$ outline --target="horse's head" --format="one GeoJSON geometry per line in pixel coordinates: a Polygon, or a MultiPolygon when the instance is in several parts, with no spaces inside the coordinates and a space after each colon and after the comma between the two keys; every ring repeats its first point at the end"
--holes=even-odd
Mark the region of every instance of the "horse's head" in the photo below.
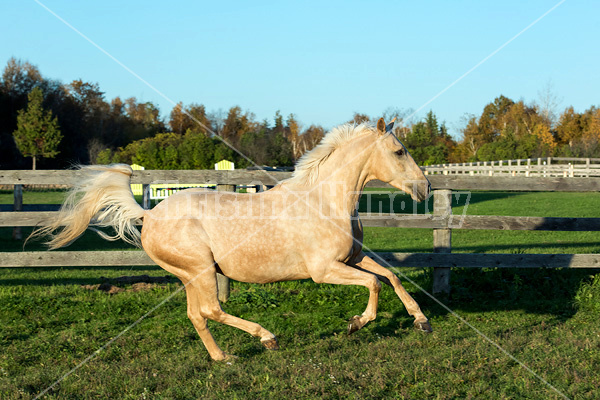
{"type": "Polygon", "coordinates": [[[387,183],[411,195],[414,201],[422,201],[427,198],[430,192],[430,183],[405,147],[392,132],[395,118],[387,125],[382,117],[378,122],[376,127],[378,138],[373,152],[371,156],[371,169],[373,176],[377,179],[387,183]]]}

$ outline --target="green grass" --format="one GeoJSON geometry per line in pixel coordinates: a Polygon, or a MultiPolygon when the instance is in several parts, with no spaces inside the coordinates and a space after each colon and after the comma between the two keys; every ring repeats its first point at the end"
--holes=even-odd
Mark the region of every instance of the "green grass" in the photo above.
{"type": "MultiPolygon", "coordinates": [[[[258,340],[232,327],[208,322],[217,342],[227,351],[241,357],[230,365],[211,361],[186,314],[185,294],[177,283],[163,284],[141,292],[129,290],[113,295],[81,287],[124,275],[146,274],[160,277],[167,273],[157,268],[25,268],[0,270],[0,399],[32,398],[164,300],[173,297],[55,387],[46,398],[182,398],[423,398],[442,399],[465,398],[518,398],[549,399],[560,398],[554,391],[408,282],[404,285],[430,318],[435,331],[429,336],[412,330],[412,321],[391,289],[382,288],[378,318],[348,338],[345,333],[347,319],[363,311],[369,295],[364,288],[320,285],[307,281],[260,285],[233,282],[231,300],[222,307],[231,314],[257,322],[277,335],[282,349],[277,352],[264,351],[258,340]]],[[[453,294],[447,304],[455,312],[570,398],[600,398],[600,281],[595,270],[493,270],[455,269],[452,276],[453,294]]],[[[578,232],[453,231],[453,251],[474,252],[599,253],[598,233],[578,232]]],[[[475,192],[467,209],[468,214],[580,217],[597,217],[600,204],[599,194],[475,192]]],[[[432,237],[431,230],[380,228],[365,229],[365,245],[379,251],[431,251],[432,237]]],[[[130,248],[123,244],[103,242],[90,233],[74,244],[72,250],[130,248]]],[[[403,269],[398,271],[428,290],[432,282],[429,269],[403,269]]],[[[19,251],[23,243],[12,241],[9,229],[1,229],[0,251],[19,251]]],[[[31,198],[43,203],[46,196],[37,194],[31,198]]],[[[453,213],[461,212],[460,198],[453,213]]],[[[28,250],[41,249],[34,242],[28,250]]]]}
{"type": "MultiPolygon", "coordinates": [[[[23,204],[60,204],[64,199],[66,191],[64,190],[46,190],[42,191],[24,190],[23,193],[23,204]]],[[[13,195],[13,191],[0,190],[0,204],[13,204],[14,199],[13,195]]]]}

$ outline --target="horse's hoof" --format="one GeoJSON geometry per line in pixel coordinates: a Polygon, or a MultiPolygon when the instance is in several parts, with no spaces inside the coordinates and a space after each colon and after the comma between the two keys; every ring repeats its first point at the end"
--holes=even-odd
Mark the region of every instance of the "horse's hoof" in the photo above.
{"type": "Polygon", "coordinates": [[[355,316],[351,318],[348,324],[348,328],[347,333],[349,335],[357,331],[361,328],[360,322],[360,318],[359,316],[355,316]]]}
{"type": "Polygon", "coordinates": [[[231,364],[238,359],[238,357],[234,355],[226,353],[223,353],[223,355],[217,358],[218,357],[214,357],[213,360],[219,362],[226,362],[227,364],[231,364]]]}
{"type": "Polygon", "coordinates": [[[415,320],[414,325],[415,329],[427,333],[431,333],[434,331],[433,330],[429,322],[427,321],[424,322],[416,321],[415,320]]]}
{"type": "Polygon", "coordinates": [[[271,338],[273,339],[261,340],[261,342],[266,349],[271,350],[279,350],[279,346],[276,338],[271,338]]]}

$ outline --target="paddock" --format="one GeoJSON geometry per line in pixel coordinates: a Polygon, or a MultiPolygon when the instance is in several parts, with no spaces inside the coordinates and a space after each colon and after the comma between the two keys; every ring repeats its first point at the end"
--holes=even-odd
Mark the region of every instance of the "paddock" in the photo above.
{"type": "MultiPolygon", "coordinates": [[[[82,288],[106,281],[114,283],[117,276],[145,274],[162,277],[166,273],[143,261],[143,253],[117,245],[108,250],[83,250],[54,252],[2,250],[0,258],[5,265],[19,264],[19,268],[3,268],[1,281],[3,353],[0,357],[0,392],[3,398],[31,398],[112,339],[116,339],[96,357],[59,385],[47,398],[60,398],[76,392],[105,397],[199,397],[207,398],[271,396],[338,398],[344,396],[414,398],[427,397],[558,398],[562,397],[476,333],[469,323],[569,397],[598,398],[600,349],[597,322],[600,311],[584,299],[595,294],[590,275],[596,273],[598,246],[592,243],[599,225],[594,210],[599,183],[591,178],[542,178],[429,176],[438,200],[430,207],[442,215],[448,196],[470,191],[502,191],[507,195],[483,197],[473,192],[478,204],[508,204],[503,213],[489,209],[480,215],[467,214],[459,226],[459,214],[404,218],[383,214],[363,219],[366,230],[366,245],[387,260],[414,283],[428,289],[451,269],[451,299],[437,296],[465,321],[460,320],[407,281],[407,290],[417,298],[436,330],[430,337],[412,331],[412,322],[391,290],[382,289],[379,317],[355,336],[345,336],[346,319],[363,307],[367,292],[360,288],[317,285],[307,281],[264,285],[233,283],[225,309],[273,328],[280,339],[282,351],[270,354],[236,330],[213,324],[213,333],[242,357],[232,365],[213,364],[204,352],[185,313],[185,295],[175,281],[136,292],[131,285],[119,285],[124,291],[116,294],[82,288]],[[504,245],[500,240],[511,234],[518,238],[548,234],[562,252],[526,243],[504,245]],[[592,196],[584,210],[569,217],[551,212],[571,196],[576,199],[563,210],[583,203],[581,196],[592,196]],[[528,204],[537,198],[548,216],[525,216],[509,204],[528,204]],[[557,202],[527,193],[533,190],[562,194],[557,202]],[[488,243],[510,252],[482,253],[472,250],[488,243]],[[465,245],[462,233],[481,238],[478,244],[465,245]],[[581,245],[569,242],[570,235],[581,235],[581,245]],[[390,246],[369,237],[379,232],[390,246]],[[528,248],[528,253],[519,252],[520,245],[528,248]],[[150,311],[146,318],[130,327],[150,311]]],[[[217,185],[270,183],[256,176],[215,176],[213,171],[158,171],[154,177],[133,176],[136,183],[147,184],[161,178],[198,182],[198,175],[217,185]]],[[[16,213],[3,210],[0,218],[6,236],[17,225],[26,230],[53,211],[21,211],[16,213]]],[[[56,171],[35,182],[67,182],[68,174],[56,171]]],[[[29,185],[30,171],[17,171],[11,183],[29,185]]]]}

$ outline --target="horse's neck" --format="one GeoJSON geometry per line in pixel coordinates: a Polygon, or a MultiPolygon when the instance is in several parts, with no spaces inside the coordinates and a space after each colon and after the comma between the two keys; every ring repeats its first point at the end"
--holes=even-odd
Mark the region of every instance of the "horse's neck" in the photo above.
{"type": "MultiPolygon", "coordinates": [[[[321,201],[327,202],[340,213],[351,216],[355,215],[356,207],[358,201],[361,193],[368,180],[372,179],[367,166],[370,152],[364,146],[358,146],[354,143],[350,142],[333,152],[323,164],[319,168],[319,173],[315,185],[319,193],[322,197],[321,201]]],[[[365,143],[365,140],[358,140],[355,142],[365,143]]]]}

